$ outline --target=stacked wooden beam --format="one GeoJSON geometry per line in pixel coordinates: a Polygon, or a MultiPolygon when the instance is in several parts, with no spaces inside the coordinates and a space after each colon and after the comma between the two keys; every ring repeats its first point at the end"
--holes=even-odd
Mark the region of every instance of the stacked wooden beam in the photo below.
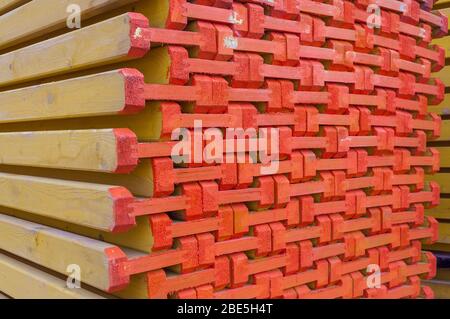
{"type": "MultiPolygon", "coordinates": [[[[428,211],[427,214],[434,217],[439,220],[439,236],[438,240],[434,245],[424,247],[433,252],[437,258],[437,274],[434,280],[426,283],[435,290],[436,298],[450,298],[450,277],[449,273],[450,263],[450,201],[449,197],[450,177],[449,173],[450,163],[449,159],[450,153],[449,143],[450,139],[450,111],[449,107],[450,99],[450,95],[448,89],[450,85],[449,69],[450,39],[449,35],[432,41],[434,43],[444,48],[446,55],[446,66],[433,76],[441,78],[446,88],[446,92],[443,102],[437,106],[433,106],[431,110],[439,114],[442,118],[442,128],[440,138],[429,144],[439,151],[441,158],[441,171],[437,174],[433,176],[429,176],[426,180],[433,180],[439,182],[441,189],[441,194],[440,205],[428,211]]],[[[435,3],[434,9],[439,10],[442,15],[450,16],[450,1],[440,0],[435,3]]]]}
{"type": "Polygon", "coordinates": [[[438,239],[437,219],[424,215],[424,209],[439,204],[439,184],[424,181],[424,175],[439,170],[439,152],[427,146],[427,139],[440,136],[440,116],[427,111],[427,105],[439,103],[444,97],[444,82],[429,75],[445,66],[445,51],[429,41],[448,32],[446,16],[430,12],[433,1],[398,1],[226,0],[80,1],[82,29],[65,30],[69,1],[0,1],[0,34],[0,251],[0,291],[9,297],[236,298],[429,298],[434,294],[420,279],[434,277],[436,258],[421,247],[438,239]],[[69,266],[79,267],[83,290],[76,291],[64,286],[69,266]],[[233,130],[235,134],[215,141],[204,136],[233,130]],[[381,25],[371,28],[373,4],[380,14],[381,25]],[[187,145],[171,139],[182,131],[191,137],[187,145]],[[24,289],[20,282],[47,286],[46,290],[24,289]],[[218,161],[207,161],[205,153],[218,161]]]}

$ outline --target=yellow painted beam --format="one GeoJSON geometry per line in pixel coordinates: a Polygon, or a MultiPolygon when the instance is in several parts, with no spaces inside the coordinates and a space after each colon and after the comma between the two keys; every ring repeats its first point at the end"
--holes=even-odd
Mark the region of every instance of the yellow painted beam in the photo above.
{"type": "MultiPolygon", "coordinates": [[[[131,146],[126,147],[128,142],[133,140],[133,136],[124,143],[121,133],[112,129],[105,129],[103,130],[54,131],[22,132],[0,133],[0,163],[8,165],[18,165],[94,171],[105,172],[114,172],[122,169],[121,166],[130,165],[134,164],[128,161],[121,163],[123,155],[132,162],[131,146]]],[[[124,138],[128,138],[126,134],[124,138]]]]}
{"type": "Polygon", "coordinates": [[[66,27],[67,22],[70,12],[67,12],[67,8],[74,3],[80,7],[81,21],[88,18],[123,5],[137,1],[138,0],[100,0],[96,1],[88,0],[78,0],[75,2],[71,0],[34,0],[23,5],[7,15],[0,16],[0,49],[14,45],[49,33],[55,30],[66,27]]]}
{"type": "Polygon", "coordinates": [[[439,8],[446,7],[450,7],[450,0],[437,0],[436,2],[435,0],[434,6],[439,8]]]}
{"type": "Polygon", "coordinates": [[[81,281],[104,291],[109,291],[122,286],[124,282],[117,282],[116,278],[113,274],[117,272],[113,265],[116,261],[124,255],[120,251],[116,246],[38,224],[29,222],[6,215],[0,215],[0,249],[13,254],[49,269],[65,275],[69,265],[77,264],[82,269],[81,274],[81,281]]]}
{"type": "Polygon", "coordinates": [[[428,105],[428,111],[442,115],[450,115],[450,93],[446,94],[445,95],[444,100],[438,105],[428,105]]]}
{"type": "Polygon", "coordinates": [[[450,282],[446,281],[436,280],[424,280],[422,281],[423,285],[429,286],[433,291],[434,291],[436,300],[437,299],[450,299],[450,282]]]}
{"type": "Polygon", "coordinates": [[[35,223],[66,231],[91,238],[107,242],[118,246],[127,248],[146,253],[151,253],[153,248],[154,240],[149,219],[148,216],[140,216],[136,218],[136,226],[125,232],[116,233],[112,233],[108,231],[104,231],[84,226],[79,224],[75,224],[65,221],[55,219],[43,214],[39,215],[7,207],[0,206],[0,211],[4,214],[35,223]]]}
{"type": "MultiPolygon", "coordinates": [[[[433,77],[438,78],[443,82],[446,87],[449,87],[450,85],[450,65],[447,65],[444,67],[438,72],[432,74],[433,77]]],[[[448,46],[447,48],[446,46],[446,51],[449,50],[448,46]]]]}
{"type": "MultiPolygon", "coordinates": [[[[94,116],[79,118],[70,118],[55,120],[25,122],[7,123],[0,125],[0,132],[15,132],[38,131],[67,130],[78,130],[122,128],[129,128],[137,137],[139,141],[156,141],[161,139],[162,127],[162,114],[160,111],[160,102],[148,102],[144,110],[136,114],[126,115],[94,116]]],[[[73,113],[68,110],[67,116],[78,112],[73,109],[73,113]]],[[[0,104],[0,110],[3,108],[0,104]]]]}
{"type": "Polygon", "coordinates": [[[0,92],[0,123],[54,119],[71,118],[89,116],[109,115],[137,111],[145,107],[145,101],[143,97],[139,98],[139,89],[143,88],[132,84],[141,79],[139,72],[128,72],[123,69],[110,72],[56,82],[39,85],[8,91],[0,92]]]}
{"type": "Polygon", "coordinates": [[[0,86],[12,85],[12,84],[55,75],[126,60],[139,57],[145,54],[147,48],[143,48],[136,42],[137,38],[132,35],[138,25],[146,22],[131,17],[128,13],[75,31],[73,31],[42,42],[4,54],[0,56],[0,86]]]}
{"type": "Polygon", "coordinates": [[[440,186],[440,190],[441,194],[450,194],[450,173],[444,173],[440,172],[442,173],[438,173],[431,175],[426,175],[425,178],[426,181],[434,181],[438,182],[440,186]]]}
{"type": "Polygon", "coordinates": [[[436,277],[433,279],[441,280],[445,280],[450,282],[450,268],[438,268],[437,270],[436,277]]]}
{"type": "Polygon", "coordinates": [[[101,230],[108,231],[125,230],[133,226],[133,220],[129,215],[129,209],[121,203],[131,198],[131,194],[123,188],[99,184],[76,182],[14,174],[0,173],[0,205],[29,212],[63,221],[101,230]]]}
{"type": "Polygon", "coordinates": [[[438,228],[439,226],[439,236],[438,243],[443,244],[450,244],[450,223],[448,223],[440,222],[438,228]]]}
{"type": "Polygon", "coordinates": [[[445,168],[449,168],[450,166],[450,145],[448,146],[443,146],[433,147],[435,148],[439,151],[440,157],[440,167],[445,168]]]}
{"type": "Polygon", "coordinates": [[[71,289],[66,286],[66,281],[57,277],[0,253],[0,288],[2,292],[15,299],[104,299],[104,297],[89,291],[83,288],[71,289]]]}
{"type": "Polygon", "coordinates": [[[435,141],[450,141],[450,120],[442,120],[441,128],[441,132],[440,137],[435,141]]]}
{"type": "Polygon", "coordinates": [[[449,219],[450,221],[450,199],[446,198],[442,198],[441,197],[439,206],[429,209],[425,210],[425,212],[428,216],[432,216],[436,218],[443,219],[449,219]]]}
{"type": "Polygon", "coordinates": [[[442,243],[444,244],[438,243],[436,243],[432,245],[425,245],[423,246],[424,250],[437,251],[450,252],[450,244],[448,244],[442,243]]]}
{"type": "Polygon", "coordinates": [[[5,12],[9,11],[22,5],[30,1],[31,0],[0,0],[0,14],[2,14],[5,12]]]}
{"type": "Polygon", "coordinates": [[[123,186],[136,196],[149,197],[153,197],[153,173],[150,159],[143,159],[145,160],[140,160],[138,165],[130,174],[115,174],[96,172],[82,171],[66,170],[20,166],[16,166],[0,165],[0,172],[22,175],[26,175],[59,179],[64,180],[85,182],[119,186],[123,186]]]}

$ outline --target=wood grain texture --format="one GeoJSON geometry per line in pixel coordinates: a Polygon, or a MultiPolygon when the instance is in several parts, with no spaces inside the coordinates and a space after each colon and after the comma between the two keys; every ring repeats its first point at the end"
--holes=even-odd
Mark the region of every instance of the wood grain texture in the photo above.
{"type": "Polygon", "coordinates": [[[0,86],[3,86],[49,76],[66,73],[91,67],[113,63],[139,57],[145,54],[148,48],[146,43],[132,35],[138,25],[145,27],[147,21],[144,17],[134,14],[125,14],[120,16],[41,42],[4,54],[0,56],[0,69],[4,70],[0,74],[0,86]]]}
{"type": "Polygon", "coordinates": [[[136,226],[125,232],[117,233],[113,233],[88,227],[78,224],[71,223],[67,221],[60,220],[44,215],[39,215],[7,207],[0,206],[0,211],[5,214],[11,216],[39,224],[66,231],[93,239],[99,240],[136,251],[146,253],[151,253],[153,248],[154,240],[149,219],[148,216],[140,216],[136,218],[136,226]]]}
{"type": "Polygon", "coordinates": [[[426,215],[432,216],[439,219],[448,219],[450,222],[450,199],[446,198],[442,198],[441,197],[439,206],[429,209],[425,210],[426,215]]]}
{"type": "MultiPolygon", "coordinates": [[[[0,126],[0,132],[7,132],[62,130],[100,129],[121,128],[129,128],[137,137],[140,142],[149,141],[153,141],[160,140],[162,129],[162,115],[159,108],[160,102],[147,102],[145,108],[137,114],[112,115],[104,116],[95,116],[75,118],[68,118],[56,120],[51,120],[27,122],[5,123],[0,126]]],[[[0,105],[0,110],[3,108],[0,105]]],[[[73,110],[71,112],[77,111],[73,110]]]]}
{"type": "Polygon", "coordinates": [[[52,131],[0,133],[0,164],[58,168],[63,169],[89,170],[92,171],[113,172],[117,170],[119,161],[117,147],[117,139],[113,130],[106,130],[52,131]]]}
{"type": "Polygon", "coordinates": [[[147,159],[139,160],[138,166],[130,173],[126,174],[114,174],[98,172],[66,170],[45,168],[41,168],[22,166],[16,166],[0,165],[0,172],[15,174],[53,178],[72,181],[77,181],[110,185],[121,186],[127,188],[134,196],[153,197],[153,173],[151,163],[151,161],[147,159]]]}
{"type": "Polygon", "coordinates": [[[24,121],[30,121],[108,115],[132,112],[136,112],[145,107],[145,100],[139,96],[140,88],[138,81],[139,77],[138,73],[132,74],[126,70],[117,70],[104,73],[62,81],[27,87],[15,90],[0,92],[0,123],[6,123],[24,121]]]}
{"type": "Polygon", "coordinates": [[[82,270],[81,275],[81,281],[85,283],[105,291],[109,291],[114,285],[110,277],[111,270],[110,260],[105,251],[109,249],[116,249],[116,247],[106,243],[58,230],[5,215],[0,215],[0,248],[6,251],[62,274],[66,274],[67,267],[72,264],[78,264],[82,270]]]}
{"type": "Polygon", "coordinates": [[[81,22],[93,16],[113,9],[119,6],[138,1],[136,0],[78,0],[75,2],[72,0],[34,0],[19,7],[9,14],[0,16],[0,49],[1,49],[39,37],[62,28],[67,28],[67,20],[70,14],[67,10],[70,5],[75,3],[80,7],[81,22]]]}
{"type": "Polygon", "coordinates": [[[83,288],[75,289],[71,289],[67,288],[66,281],[22,262],[0,253],[0,279],[2,292],[15,299],[104,299],[104,297],[89,291],[83,288]]]}
{"type": "MultiPolygon", "coordinates": [[[[127,207],[120,207],[120,200],[124,200],[124,197],[119,198],[115,196],[116,192],[116,188],[107,185],[77,182],[52,179],[31,176],[0,173],[0,205],[29,212],[63,221],[106,231],[111,231],[121,226],[132,226],[132,220],[126,218],[127,214],[127,207]],[[121,220],[117,220],[119,216],[123,216],[121,220]]],[[[124,188],[121,192],[132,196],[124,188]]]]}

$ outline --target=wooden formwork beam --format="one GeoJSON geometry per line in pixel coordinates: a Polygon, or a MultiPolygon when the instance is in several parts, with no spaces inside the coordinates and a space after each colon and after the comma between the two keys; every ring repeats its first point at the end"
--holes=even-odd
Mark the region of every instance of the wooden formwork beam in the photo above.
{"type": "Polygon", "coordinates": [[[77,182],[5,173],[0,173],[0,205],[41,215],[71,223],[106,231],[124,231],[134,226],[134,220],[129,214],[130,208],[127,206],[133,197],[125,188],[99,184],[77,182]]]}
{"type": "Polygon", "coordinates": [[[437,147],[433,147],[438,150],[440,155],[440,167],[443,168],[450,168],[450,147],[444,146],[439,146],[437,147]]]}
{"type": "Polygon", "coordinates": [[[102,242],[19,219],[10,216],[0,215],[0,249],[13,254],[49,269],[66,275],[68,265],[76,264],[82,269],[81,276],[81,281],[104,291],[109,291],[120,288],[127,284],[128,280],[126,277],[116,276],[117,271],[117,263],[127,258],[122,251],[115,246],[102,242]]]}
{"type": "Polygon", "coordinates": [[[446,219],[450,220],[450,199],[448,198],[441,198],[440,200],[440,204],[436,207],[429,209],[425,211],[427,215],[432,216],[439,219],[446,219]]]}
{"type": "Polygon", "coordinates": [[[103,299],[104,297],[83,288],[70,289],[66,286],[66,281],[8,256],[0,253],[0,279],[2,292],[15,299],[103,299]]]}
{"type": "Polygon", "coordinates": [[[7,15],[0,16],[0,49],[1,49],[39,37],[66,26],[70,13],[68,9],[70,5],[75,4],[79,6],[82,20],[107,11],[123,5],[137,1],[138,0],[102,0],[94,2],[90,0],[78,0],[75,2],[71,0],[36,0],[27,3],[7,15]]]}
{"type": "Polygon", "coordinates": [[[436,280],[423,280],[423,284],[430,287],[433,291],[435,295],[435,298],[440,299],[450,299],[450,284],[448,281],[436,280]]]}
{"type": "Polygon", "coordinates": [[[435,140],[438,141],[450,141],[450,120],[442,120],[441,125],[441,130],[440,135],[438,139],[435,140]]]}
{"type": "MultiPolygon", "coordinates": [[[[446,87],[450,87],[450,65],[447,65],[444,67],[438,72],[432,74],[433,77],[438,78],[443,82],[446,87]]],[[[445,46],[446,50],[450,50],[450,46],[445,46]]]]}
{"type": "Polygon", "coordinates": [[[69,181],[75,181],[95,183],[109,185],[122,186],[128,189],[134,196],[153,197],[153,171],[150,159],[141,159],[135,169],[130,174],[114,174],[98,172],[80,171],[45,168],[41,167],[40,168],[23,166],[18,166],[0,165],[0,172],[22,175],[24,175],[53,178],[69,181]]]}
{"type": "Polygon", "coordinates": [[[122,247],[124,247],[145,253],[151,253],[153,248],[154,242],[150,221],[148,216],[140,216],[136,218],[136,226],[125,232],[115,233],[108,231],[104,231],[81,225],[72,223],[66,221],[55,219],[49,216],[43,215],[39,215],[10,208],[0,206],[0,211],[5,214],[11,216],[39,224],[66,231],[94,239],[103,241],[122,247]]]}
{"type": "Polygon", "coordinates": [[[39,215],[7,207],[0,206],[0,211],[7,215],[39,224],[73,233],[93,239],[99,240],[122,247],[145,253],[151,253],[154,243],[151,225],[148,216],[138,216],[136,219],[136,225],[132,228],[124,232],[114,233],[85,226],[69,222],[61,219],[57,219],[47,214],[43,214],[39,215]]]}
{"type": "Polygon", "coordinates": [[[145,106],[145,100],[140,97],[139,86],[132,85],[143,76],[131,70],[122,69],[105,73],[34,86],[8,91],[0,92],[0,110],[1,114],[0,123],[54,119],[88,116],[94,116],[133,113],[142,110],[145,106]]]}
{"type": "Polygon", "coordinates": [[[104,129],[106,130],[48,131],[11,132],[0,134],[0,154],[0,164],[30,166],[105,172],[127,173],[134,169],[137,164],[137,150],[133,149],[137,142],[135,135],[127,129],[120,130],[116,129],[104,129]]]}
{"type": "Polygon", "coordinates": [[[0,56],[0,69],[4,70],[0,75],[0,86],[7,85],[74,71],[96,66],[123,61],[132,58],[142,57],[148,51],[150,44],[146,41],[142,41],[138,34],[134,34],[139,27],[148,27],[148,21],[143,15],[127,13],[93,25],[35,44],[4,54],[0,56]]]}
{"type": "Polygon", "coordinates": [[[439,236],[438,243],[450,245],[450,223],[442,222],[440,223],[439,224],[439,236]]]}
{"type": "Polygon", "coordinates": [[[442,172],[441,172],[431,175],[425,175],[425,181],[436,181],[440,186],[440,190],[441,194],[450,194],[450,183],[447,182],[450,180],[450,173],[442,172]]]}
{"type": "Polygon", "coordinates": [[[428,108],[429,111],[435,113],[445,116],[448,115],[446,116],[450,115],[450,94],[445,94],[444,99],[439,105],[429,105],[428,108]]]}

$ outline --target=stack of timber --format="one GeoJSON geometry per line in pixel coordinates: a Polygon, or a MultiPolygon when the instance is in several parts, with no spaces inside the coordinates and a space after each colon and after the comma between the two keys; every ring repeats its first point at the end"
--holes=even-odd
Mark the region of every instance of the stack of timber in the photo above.
{"type": "MultiPolygon", "coordinates": [[[[430,146],[432,146],[439,150],[441,157],[441,169],[439,173],[426,179],[436,181],[440,184],[441,190],[440,206],[428,210],[427,215],[435,217],[439,222],[439,238],[436,244],[424,247],[428,250],[432,251],[437,257],[437,273],[434,280],[427,282],[433,289],[437,298],[450,299],[450,36],[446,36],[432,41],[445,49],[446,65],[443,69],[433,75],[440,78],[445,85],[445,97],[442,103],[436,106],[431,107],[430,110],[439,114],[442,118],[442,128],[440,138],[435,141],[430,142],[430,146]]],[[[439,10],[442,15],[450,17],[450,1],[446,0],[438,0],[434,6],[434,10],[439,10]]]]}
{"type": "Polygon", "coordinates": [[[69,0],[0,0],[0,293],[11,298],[427,298],[435,296],[431,288],[421,281],[435,276],[436,257],[422,249],[422,244],[431,244],[438,239],[438,222],[423,212],[439,203],[439,185],[433,181],[424,182],[425,174],[439,171],[439,151],[427,146],[427,140],[440,137],[441,118],[428,110],[428,104],[438,104],[444,97],[444,83],[430,75],[445,66],[445,51],[429,42],[447,33],[447,17],[432,10],[432,0],[329,0],[77,0],[81,13],[81,29],[67,29],[69,0]],[[257,136],[233,136],[225,141],[201,141],[208,128],[257,131],[257,136]],[[177,162],[172,155],[180,144],[171,137],[178,128],[186,128],[193,142],[182,154],[185,162],[177,162]],[[193,155],[224,143],[244,148],[215,147],[214,155],[223,161],[192,163],[193,155]],[[78,269],[83,288],[74,291],[66,281],[70,269],[78,269]],[[367,24],[372,4],[378,5],[382,24],[372,29],[367,24]],[[371,286],[371,271],[379,269],[379,285],[371,286]],[[270,145],[263,145],[263,129],[270,129],[270,145]],[[269,152],[269,162],[254,154],[256,150],[269,152]],[[203,130],[195,130],[201,120],[203,130]]]}

